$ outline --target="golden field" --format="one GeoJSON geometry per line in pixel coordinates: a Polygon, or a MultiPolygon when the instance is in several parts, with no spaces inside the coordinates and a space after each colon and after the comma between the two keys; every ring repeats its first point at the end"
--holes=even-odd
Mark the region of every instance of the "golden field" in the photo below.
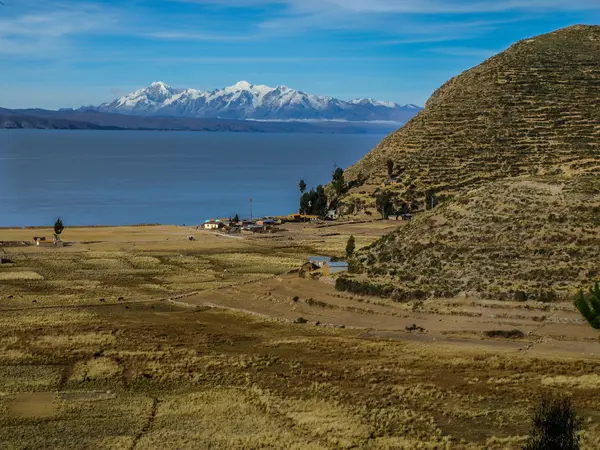
{"type": "MultiPolygon", "coordinates": [[[[318,228],[313,225],[290,224],[277,234],[238,238],[178,227],[67,228],[63,235],[66,247],[3,246],[2,257],[13,262],[0,265],[0,440],[4,448],[119,449],[242,449],[273,448],[278,449],[521,448],[527,434],[531,412],[542,392],[570,392],[584,424],[583,448],[600,448],[600,410],[594,401],[600,389],[600,344],[569,303],[508,302],[465,297],[448,300],[431,299],[401,303],[337,292],[329,279],[301,278],[294,272],[311,253],[341,256],[350,233],[357,237],[358,248],[370,244],[400,224],[382,221],[318,228]],[[524,338],[510,340],[485,338],[486,330],[523,330],[524,338]],[[405,328],[415,323],[426,330],[410,334],[405,328]],[[302,316],[308,323],[293,323],[302,316]]],[[[0,229],[0,241],[30,241],[34,235],[51,236],[51,230],[0,229]]]]}

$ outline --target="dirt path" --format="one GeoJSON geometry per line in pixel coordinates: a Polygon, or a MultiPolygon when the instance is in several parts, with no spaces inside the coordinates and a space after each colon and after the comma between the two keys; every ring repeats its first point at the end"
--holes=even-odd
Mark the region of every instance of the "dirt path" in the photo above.
{"type": "Polygon", "coordinates": [[[146,422],[142,428],[139,432],[135,437],[129,450],[134,450],[144,435],[148,433],[152,426],[154,422],[156,416],[157,410],[160,400],[156,398],[152,398],[152,404],[151,409],[146,422]]]}
{"type": "Polygon", "coordinates": [[[207,291],[187,296],[179,301],[191,306],[219,308],[240,312],[287,323],[294,322],[301,317],[314,325],[364,329],[363,339],[386,339],[443,343],[447,345],[505,349],[517,352],[554,353],[600,357],[600,347],[596,341],[597,333],[583,322],[576,312],[569,310],[568,305],[555,305],[553,311],[546,311],[547,305],[539,305],[540,310],[519,303],[466,300],[447,300],[431,301],[415,309],[409,304],[397,303],[389,300],[360,297],[336,291],[332,285],[291,275],[285,275],[242,285],[207,291]],[[485,336],[485,331],[500,330],[509,331],[515,329],[522,331],[526,336],[521,340],[490,339],[485,336]],[[425,333],[411,333],[404,330],[413,324],[425,329],[425,333]]]}

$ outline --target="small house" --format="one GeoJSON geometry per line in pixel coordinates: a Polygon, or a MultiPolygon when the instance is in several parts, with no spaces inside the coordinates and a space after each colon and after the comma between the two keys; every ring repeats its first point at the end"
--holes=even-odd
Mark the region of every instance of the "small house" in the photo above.
{"type": "Polygon", "coordinates": [[[320,268],[322,268],[326,263],[331,262],[332,257],[320,256],[309,256],[308,258],[308,262],[311,263],[320,268]]]}
{"type": "Polygon", "coordinates": [[[269,219],[261,219],[256,222],[256,225],[267,227],[273,226],[276,224],[275,220],[269,219]]]}
{"type": "Polygon", "coordinates": [[[209,220],[204,223],[203,226],[204,229],[213,230],[219,230],[226,226],[225,225],[224,223],[219,221],[209,220]]]}
{"type": "Polygon", "coordinates": [[[323,273],[327,276],[348,271],[349,267],[349,266],[347,262],[328,262],[324,264],[323,269],[323,273]]]}

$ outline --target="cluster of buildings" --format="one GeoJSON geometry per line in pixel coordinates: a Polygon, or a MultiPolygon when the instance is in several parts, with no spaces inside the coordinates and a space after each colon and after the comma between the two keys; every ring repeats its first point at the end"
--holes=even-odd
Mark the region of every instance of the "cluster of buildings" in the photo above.
{"type": "Polygon", "coordinates": [[[242,231],[253,232],[267,232],[271,230],[276,226],[286,222],[280,218],[260,218],[262,219],[250,220],[246,219],[238,221],[237,222],[230,219],[211,219],[204,222],[202,228],[213,231],[230,232],[238,232],[242,231]]]}
{"type": "Polygon", "coordinates": [[[267,232],[272,231],[274,227],[290,222],[306,222],[319,220],[319,216],[300,214],[291,214],[287,216],[271,217],[267,217],[256,219],[244,219],[236,222],[231,219],[212,219],[206,220],[202,226],[206,230],[226,232],[267,232]]]}

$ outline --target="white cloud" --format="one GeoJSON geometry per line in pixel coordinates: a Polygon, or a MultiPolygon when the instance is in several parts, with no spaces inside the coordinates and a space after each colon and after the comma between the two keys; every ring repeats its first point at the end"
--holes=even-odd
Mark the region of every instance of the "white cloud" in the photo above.
{"type": "Polygon", "coordinates": [[[96,32],[103,32],[115,25],[118,20],[117,15],[109,12],[98,5],[86,3],[70,4],[48,2],[44,4],[30,1],[21,3],[19,8],[6,9],[8,13],[0,17],[0,54],[26,56],[51,56],[64,51],[69,47],[69,40],[77,35],[96,32]]]}
{"type": "Polygon", "coordinates": [[[233,35],[206,33],[200,33],[192,31],[186,32],[159,31],[144,33],[143,31],[139,36],[160,40],[187,41],[202,41],[225,42],[243,42],[254,39],[257,39],[261,37],[260,35],[233,35]]]}
{"type": "Polygon", "coordinates": [[[334,12],[369,13],[388,13],[411,14],[460,14],[483,13],[514,11],[571,11],[600,10],[600,3],[596,0],[485,0],[345,0],[170,0],[177,2],[192,3],[234,8],[241,7],[263,7],[276,5],[286,7],[289,11],[299,13],[330,13],[334,12]]]}

